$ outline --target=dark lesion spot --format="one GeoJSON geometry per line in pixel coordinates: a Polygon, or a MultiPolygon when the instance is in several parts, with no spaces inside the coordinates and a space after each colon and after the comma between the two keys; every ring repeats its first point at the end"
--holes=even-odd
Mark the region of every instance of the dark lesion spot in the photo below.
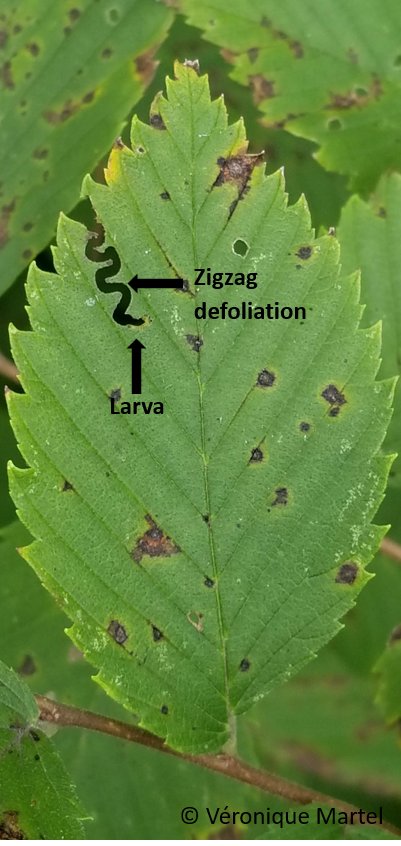
{"type": "Polygon", "coordinates": [[[0,250],[8,242],[9,238],[9,226],[13,213],[15,210],[17,200],[14,198],[11,202],[2,206],[0,217],[0,250]]]}
{"type": "Polygon", "coordinates": [[[6,30],[0,29],[0,48],[4,48],[8,40],[8,34],[6,30]]]}
{"type": "Polygon", "coordinates": [[[15,86],[14,78],[11,63],[12,62],[8,60],[4,62],[0,69],[0,78],[2,82],[4,87],[10,90],[14,90],[15,86]]]}
{"type": "Polygon", "coordinates": [[[321,393],[322,398],[326,400],[331,406],[338,406],[336,411],[333,407],[329,413],[331,416],[337,416],[339,412],[339,408],[344,405],[347,401],[343,393],[333,384],[329,384],[321,393]],[[330,413],[335,412],[334,414],[330,413]]]}
{"type": "Polygon", "coordinates": [[[158,642],[163,639],[164,636],[160,629],[159,629],[151,623],[152,631],[153,642],[158,642]]]}
{"type": "Polygon", "coordinates": [[[198,335],[187,334],[185,337],[187,342],[191,348],[191,350],[196,352],[198,353],[200,349],[204,344],[204,342],[202,338],[198,335]]]}
{"type": "Polygon", "coordinates": [[[157,67],[158,63],[152,58],[156,48],[153,46],[144,53],[134,59],[134,63],[137,75],[146,88],[152,80],[157,67]]]}
{"type": "Polygon", "coordinates": [[[34,760],[37,761],[41,760],[40,759],[40,758],[39,754],[35,754],[34,756],[34,760]]]}
{"type": "Polygon", "coordinates": [[[298,250],[296,254],[300,259],[305,260],[309,259],[311,256],[313,251],[311,246],[307,245],[303,246],[301,246],[298,250]]]}
{"type": "Polygon", "coordinates": [[[381,206],[378,211],[377,214],[378,217],[382,218],[386,218],[387,216],[387,212],[385,208],[386,207],[381,206]]]}
{"type": "Polygon", "coordinates": [[[36,159],[41,160],[47,158],[49,151],[47,148],[36,148],[33,153],[33,157],[36,159]]]}
{"type": "Polygon", "coordinates": [[[358,573],[358,565],[354,562],[350,561],[343,564],[339,567],[335,580],[336,583],[343,584],[347,584],[352,585],[355,581],[357,577],[358,573]]]}
{"type": "Polygon", "coordinates": [[[138,539],[135,547],[131,552],[131,556],[138,564],[144,556],[155,557],[169,557],[180,552],[180,548],[166,535],[163,532],[161,528],[156,525],[150,515],[146,515],[146,519],[150,527],[141,538],[138,539]]]}
{"type": "Polygon", "coordinates": [[[125,146],[121,136],[120,136],[116,138],[113,144],[113,149],[116,149],[123,150],[125,146]]]}
{"type": "Polygon", "coordinates": [[[34,742],[40,742],[41,739],[39,734],[33,729],[32,728],[29,730],[29,734],[31,738],[34,742]]]}
{"type": "Polygon", "coordinates": [[[77,8],[73,7],[75,8],[70,9],[68,13],[69,17],[71,21],[76,21],[80,16],[81,15],[81,11],[77,8]]]}
{"type": "Polygon", "coordinates": [[[214,586],[214,581],[208,577],[206,577],[204,581],[204,585],[208,588],[213,588],[214,586]]]}
{"type": "Polygon", "coordinates": [[[259,55],[259,48],[255,47],[253,48],[249,48],[247,52],[251,65],[255,62],[259,55]]]}
{"type": "Polygon", "coordinates": [[[240,662],[239,669],[242,672],[247,672],[250,668],[251,665],[249,659],[245,658],[240,662]]]}
{"type": "Polygon", "coordinates": [[[95,96],[95,92],[96,91],[92,90],[85,94],[82,99],[82,103],[87,104],[93,101],[93,100],[95,96]]]}
{"type": "Polygon", "coordinates": [[[107,47],[105,48],[104,48],[101,55],[102,55],[102,58],[106,59],[111,57],[113,53],[113,51],[111,48],[107,47]]]}
{"type": "Polygon", "coordinates": [[[202,515],[202,517],[205,523],[210,526],[211,525],[211,521],[210,514],[204,514],[206,515],[202,515]]]}
{"type": "Polygon", "coordinates": [[[230,157],[226,159],[222,157],[218,158],[217,163],[220,167],[220,171],[216,179],[213,187],[217,187],[222,185],[227,182],[236,185],[238,192],[238,197],[241,197],[255,167],[263,165],[263,154],[247,154],[243,154],[230,157]]]}
{"type": "Polygon", "coordinates": [[[4,811],[0,819],[0,839],[7,839],[11,840],[20,839],[29,839],[20,827],[18,821],[18,816],[19,812],[15,810],[10,810],[8,811],[4,811]]]}
{"type": "Polygon", "coordinates": [[[263,462],[264,455],[260,445],[252,449],[250,458],[248,463],[250,464],[263,462]]]}
{"type": "Polygon", "coordinates": [[[160,113],[156,112],[150,114],[149,123],[150,121],[150,126],[157,130],[162,130],[160,131],[166,130],[166,127],[160,113]]]}
{"type": "Polygon", "coordinates": [[[195,71],[195,72],[199,77],[200,71],[200,66],[199,61],[198,59],[190,60],[189,59],[185,59],[184,63],[183,63],[185,67],[188,67],[195,71]]]}
{"type": "Polygon", "coordinates": [[[169,200],[171,199],[170,194],[166,191],[164,191],[159,195],[161,199],[165,200],[169,200]]]}
{"type": "Polygon", "coordinates": [[[46,121],[53,125],[57,125],[70,119],[80,109],[81,103],[75,103],[69,98],[64,104],[60,111],[50,110],[45,111],[43,115],[46,121]]]}
{"type": "Polygon", "coordinates": [[[32,657],[32,656],[27,654],[24,657],[18,669],[18,673],[23,676],[31,676],[38,670],[32,657]]]}
{"type": "Polygon", "coordinates": [[[23,226],[23,231],[27,232],[31,230],[33,227],[33,223],[31,222],[26,222],[23,226]]]}
{"type": "Polygon", "coordinates": [[[122,393],[121,388],[115,388],[110,391],[109,395],[108,395],[110,399],[116,401],[114,402],[119,402],[121,399],[122,393]]]}
{"type": "Polygon", "coordinates": [[[339,406],[335,406],[331,408],[330,409],[328,413],[329,416],[334,418],[338,416],[340,412],[340,410],[339,406]]]}
{"type": "Polygon", "coordinates": [[[175,288],[173,292],[180,293],[190,293],[192,297],[193,296],[191,290],[190,292],[190,287],[189,282],[187,279],[183,279],[183,282],[182,287],[175,288]]]}
{"type": "Polygon", "coordinates": [[[249,84],[253,93],[253,100],[256,106],[266,99],[272,99],[275,95],[274,85],[273,81],[267,79],[261,74],[256,74],[248,76],[249,84]]]}
{"type": "Polygon", "coordinates": [[[388,640],[388,645],[391,646],[397,642],[401,640],[401,624],[398,624],[392,631],[388,640]]]}
{"type": "Polygon", "coordinates": [[[124,627],[118,620],[111,620],[107,629],[108,632],[116,643],[122,645],[128,640],[128,636],[124,627]]]}
{"type": "Polygon", "coordinates": [[[273,386],[276,379],[276,377],[274,373],[264,368],[258,375],[257,379],[256,384],[257,385],[264,388],[273,386]]]}
{"type": "Polygon", "coordinates": [[[70,491],[74,491],[75,490],[72,484],[66,479],[63,481],[62,492],[70,491]]]}
{"type": "Polygon", "coordinates": [[[169,710],[167,705],[163,704],[160,709],[162,714],[165,715],[167,715],[169,710]]]}
{"type": "Polygon", "coordinates": [[[36,57],[40,52],[40,48],[38,44],[35,42],[31,42],[26,45],[26,49],[30,52],[32,56],[36,57]]]}
{"type": "Polygon", "coordinates": [[[288,489],[285,487],[280,487],[275,490],[275,498],[273,502],[272,501],[272,506],[282,505],[285,506],[288,504],[288,489]]]}
{"type": "Polygon", "coordinates": [[[304,433],[308,432],[310,429],[311,428],[309,423],[305,421],[302,421],[299,426],[300,431],[304,433]]]}
{"type": "Polygon", "coordinates": [[[295,40],[291,40],[289,43],[290,48],[295,58],[302,58],[304,54],[304,50],[302,45],[299,41],[295,40]]]}

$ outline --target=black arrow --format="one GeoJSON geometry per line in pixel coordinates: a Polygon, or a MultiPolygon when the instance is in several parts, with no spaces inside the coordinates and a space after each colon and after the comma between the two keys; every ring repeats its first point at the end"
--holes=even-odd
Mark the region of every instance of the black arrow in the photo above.
{"type": "Polygon", "coordinates": [[[139,279],[137,273],[127,284],[136,292],[138,292],[138,287],[145,288],[178,288],[183,289],[184,285],[184,280],[178,278],[174,280],[170,278],[168,279],[139,279]]]}
{"type": "Polygon", "coordinates": [[[146,348],[144,346],[137,338],[129,345],[128,349],[131,349],[132,359],[132,394],[141,394],[141,350],[146,348]]]}

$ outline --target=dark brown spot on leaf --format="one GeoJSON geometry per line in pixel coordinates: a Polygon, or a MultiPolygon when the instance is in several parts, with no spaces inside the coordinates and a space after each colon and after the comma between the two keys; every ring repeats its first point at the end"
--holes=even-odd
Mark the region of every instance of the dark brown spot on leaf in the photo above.
{"type": "Polygon", "coordinates": [[[198,76],[199,76],[200,72],[200,68],[199,61],[198,59],[193,60],[185,59],[184,63],[183,63],[185,67],[188,67],[195,71],[198,76]]]}
{"type": "Polygon", "coordinates": [[[70,490],[74,491],[74,487],[73,486],[69,481],[65,479],[63,483],[62,492],[70,491],[70,490]]]}
{"type": "Polygon", "coordinates": [[[272,81],[268,80],[261,74],[255,74],[248,77],[250,86],[253,93],[253,101],[257,107],[263,100],[275,97],[274,84],[272,81]]]}
{"type": "Polygon", "coordinates": [[[40,742],[40,736],[35,730],[31,728],[29,731],[30,736],[34,742],[40,742]]]}
{"type": "Polygon", "coordinates": [[[300,259],[306,260],[310,258],[312,254],[312,247],[308,245],[300,247],[296,254],[300,259]]]}
{"type": "Polygon", "coordinates": [[[391,633],[388,641],[388,645],[390,646],[397,642],[401,640],[401,624],[400,624],[394,628],[391,633]]]}
{"type": "Polygon", "coordinates": [[[70,26],[65,26],[63,30],[63,31],[66,36],[69,36],[71,32],[72,31],[70,26]]]}
{"type": "Polygon", "coordinates": [[[11,62],[9,61],[5,61],[0,70],[0,78],[5,88],[12,90],[14,89],[15,85],[13,76],[11,62]]]}
{"type": "Polygon", "coordinates": [[[115,620],[111,620],[107,630],[114,640],[114,641],[120,645],[124,644],[128,638],[128,636],[124,627],[119,621],[115,620]]]}
{"type": "Polygon", "coordinates": [[[255,47],[256,48],[252,48],[248,49],[248,55],[250,62],[250,63],[254,63],[258,57],[259,53],[259,48],[255,47]]]}
{"type": "Polygon", "coordinates": [[[256,385],[263,387],[269,387],[273,386],[276,378],[273,373],[265,369],[263,369],[258,375],[256,385]]]}
{"type": "Polygon", "coordinates": [[[1,211],[0,218],[0,249],[6,244],[9,239],[9,232],[8,230],[10,219],[15,208],[16,204],[16,199],[14,199],[8,204],[3,206],[1,211]]]}
{"type": "Polygon", "coordinates": [[[26,49],[30,52],[32,56],[36,57],[39,54],[40,50],[39,45],[35,42],[31,42],[26,45],[26,49]]]}
{"type": "Polygon", "coordinates": [[[149,122],[152,127],[157,130],[166,130],[166,127],[162,118],[160,114],[156,112],[150,114],[149,122]]]}
{"type": "Polygon", "coordinates": [[[170,200],[170,194],[167,192],[165,191],[160,194],[160,198],[162,198],[164,200],[170,200]]]}
{"type": "Polygon", "coordinates": [[[16,24],[13,29],[13,33],[16,34],[18,34],[20,31],[21,33],[22,27],[18,24],[16,24]]]}
{"type": "Polygon", "coordinates": [[[131,556],[136,562],[140,562],[144,556],[155,557],[169,557],[180,552],[180,548],[172,542],[172,541],[156,524],[149,515],[145,515],[150,527],[141,538],[139,538],[134,548],[131,552],[131,556]]]}
{"type": "Polygon", "coordinates": [[[290,48],[295,58],[302,58],[304,54],[304,51],[302,45],[299,41],[293,40],[292,39],[289,43],[290,48]]]}
{"type": "Polygon", "coordinates": [[[245,672],[249,670],[250,666],[250,662],[249,659],[246,658],[241,661],[239,668],[241,672],[245,672]]]}
{"type": "Polygon", "coordinates": [[[214,581],[211,579],[207,577],[204,581],[204,585],[209,588],[213,588],[214,586],[214,581]]]}
{"type": "Polygon", "coordinates": [[[382,206],[381,206],[378,211],[378,213],[377,213],[380,218],[385,218],[387,217],[387,213],[386,209],[382,206]]]}
{"type": "Polygon", "coordinates": [[[348,95],[340,94],[333,94],[330,103],[326,104],[326,109],[346,110],[356,106],[366,106],[370,101],[379,99],[382,94],[382,87],[380,79],[375,75],[372,80],[369,90],[365,88],[359,88],[352,90],[348,95]]]}
{"type": "Polygon", "coordinates": [[[83,96],[82,101],[83,103],[87,104],[93,101],[93,100],[95,96],[95,91],[92,90],[83,96]]]}
{"type": "Polygon", "coordinates": [[[166,705],[162,705],[161,708],[161,713],[165,715],[169,714],[168,713],[168,706],[166,705]]]}
{"type": "Polygon", "coordinates": [[[27,248],[23,251],[22,256],[23,258],[27,260],[28,259],[32,256],[32,250],[28,248],[27,248]]]}
{"type": "Polygon", "coordinates": [[[347,402],[343,393],[333,384],[330,384],[322,391],[321,396],[331,405],[335,405],[342,406],[347,402]]]}
{"type": "Polygon", "coordinates": [[[69,17],[71,21],[75,21],[76,20],[80,17],[81,13],[81,11],[77,8],[73,8],[69,10],[69,17]]]}
{"type": "Polygon", "coordinates": [[[263,453],[260,447],[255,447],[257,448],[252,449],[250,459],[249,458],[249,463],[259,463],[263,461],[263,453]]]}
{"type": "Polygon", "coordinates": [[[299,427],[301,432],[308,432],[310,429],[310,424],[304,421],[302,422],[301,422],[299,427]]]}
{"type": "Polygon", "coordinates": [[[18,674],[25,676],[30,676],[35,673],[37,669],[32,656],[26,654],[18,670],[18,674]]]}
{"type": "Polygon", "coordinates": [[[44,159],[48,156],[49,150],[46,148],[36,148],[34,152],[33,153],[33,157],[40,160],[44,159]]]}
{"type": "Polygon", "coordinates": [[[348,562],[343,564],[342,564],[338,570],[335,580],[336,583],[345,584],[352,584],[355,582],[358,572],[358,565],[354,562],[348,562]]]}
{"type": "Polygon", "coordinates": [[[254,168],[263,164],[263,154],[244,154],[238,155],[225,159],[220,157],[216,162],[220,167],[220,172],[214,184],[214,187],[222,185],[227,182],[236,185],[238,192],[238,196],[241,197],[254,168]]]}
{"type": "Polygon", "coordinates": [[[155,72],[158,64],[158,62],[153,61],[152,58],[159,45],[155,45],[143,54],[140,56],[134,59],[135,68],[140,81],[147,87],[153,78],[155,72]]]}
{"type": "Polygon", "coordinates": [[[120,149],[120,150],[124,149],[125,145],[120,135],[114,142],[113,145],[113,149],[120,149]]]}
{"type": "Polygon", "coordinates": [[[189,334],[185,336],[187,342],[191,348],[192,351],[199,352],[200,348],[202,347],[204,343],[202,338],[198,335],[193,335],[189,334]]]}
{"type": "Polygon", "coordinates": [[[26,232],[31,230],[33,226],[33,223],[31,222],[26,222],[23,226],[23,230],[26,231],[26,232]]]}
{"type": "Polygon", "coordinates": [[[102,54],[102,58],[106,58],[104,59],[110,58],[113,53],[113,51],[111,48],[107,47],[103,49],[102,54]]]}
{"type": "Polygon", "coordinates": [[[8,34],[5,30],[1,29],[0,32],[0,48],[4,48],[8,40],[8,34]]]}
{"type": "Polygon", "coordinates": [[[121,399],[122,394],[121,389],[122,388],[115,388],[110,391],[109,398],[114,400],[115,402],[119,402],[121,399]]]}
{"type": "Polygon", "coordinates": [[[0,839],[8,839],[12,840],[19,839],[28,839],[18,824],[18,811],[5,811],[2,815],[0,822],[0,839]]]}
{"type": "Polygon", "coordinates": [[[329,409],[328,415],[331,417],[335,417],[334,418],[338,416],[340,412],[340,410],[339,406],[335,406],[329,409]]]}
{"type": "Polygon", "coordinates": [[[156,642],[161,641],[159,640],[163,639],[163,633],[156,627],[152,625],[152,631],[153,641],[156,642]]]}
{"type": "Polygon", "coordinates": [[[62,109],[58,112],[54,110],[48,110],[44,112],[44,116],[45,120],[54,125],[57,125],[67,120],[75,114],[80,108],[80,103],[74,103],[70,100],[67,100],[62,109]]]}
{"type": "Polygon", "coordinates": [[[272,506],[282,505],[286,506],[288,502],[288,489],[285,487],[280,487],[275,490],[276,497],[274,501],[272,502],[272,506]]]}
{"type": "Polygon", "coordinates": [[[178,288],[175,288],[174,291],[178,293],[190,293],[190,289],[189,282],[186,278],[185,280],[184,278],[182,287],[178,288]]]}

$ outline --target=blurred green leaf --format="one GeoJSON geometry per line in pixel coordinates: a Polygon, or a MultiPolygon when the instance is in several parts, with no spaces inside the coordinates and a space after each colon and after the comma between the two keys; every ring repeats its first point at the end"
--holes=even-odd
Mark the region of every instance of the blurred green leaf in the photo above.
{"type": "Polygon", "coordinates": [[[377,701],[388,724],[391,726],[398,722],[401,718],[401,624],[395,628],[391,634],[386,648],[376,665],[375,670],[379,677],[378,680],[377,701]]]}
{"type": "Polygon", "coordinates": [[[321,145],[315,157],[324,167],[350,176],[352,190],[365,191],[372,189],[385,169],[401,167],[401,139],[399,128],[401,117],[401,14],[398,0],[370,0],[368,8],[363,0],[350,0],[343,5],[326,0],[295,3],[291,0],[230,0],[179,0],[179,9],[188,16],[189,23],[201,28],[206,38],[224,48],[234,65],[232,76],[235,80],[252,88],[254,101],[263,114],[264,122],[304,137],[321,145]]]}
{"type": "MultiPolygon", "coordinates": [[[[341,259],[345,274],[361,269],[361,301],[366,307],[363,317],[363,326],[370,326],[381,319],[383,323],[382,362],[379,375],[384,378],[401,374],[401,175],[384,175],[368,203],[355,196],[350,199],[342,213],[338,234],[341,247],[341,259]]],[[[389,483],[401,493],[401,384],[399,380],[395,393],[394,410],[384,445],[386,451],[399,454],[390,471],[389,483]]]]}
{"type": "Polygon", "coordinates": [[[83,175],[92,169],[120,133],[124,120],[152,77],[155,65],[151,57],[158,44],[165,37],[172,18],[172,12],[155,0],[119,0],[114,5],[107,0],[72,0],[55,3],[51,0],[24,0],[14,5],[6,0],[0,0],[0,49],[2,61],[0,75],[2,119],[0,133],[2,172],[0,226],[0,293],[7,288],[26,265],[46,244],[53,234],[59,210],[67,212],[77,203],[83,175]]]}
{"type": "Polygon", "coordinates": [[[50,740],[37,727],[39,712],[35,699],[27,686],[17,674],[0,661],[0,839],[82,839],[83,829],[79,820],[86,816],[76,797],[73,787],[61,761],[50,740]]]}

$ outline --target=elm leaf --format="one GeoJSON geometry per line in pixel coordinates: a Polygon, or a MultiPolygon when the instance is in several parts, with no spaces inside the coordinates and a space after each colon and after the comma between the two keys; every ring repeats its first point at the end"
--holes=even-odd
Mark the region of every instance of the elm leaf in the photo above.
{"type": "Polygon", "coordinates": [[[151,109],[151,126],[132,121],[132,150],[118,143],[112,151],[104,186],[88,178],[84,185],[104,230],[103,269],[87,258],[88,233],[82,225],[61,216],[54,258],[56,275],[31,266],[27,287],[33,332],[11,330],[13,351],[26,395],[7,394],[13,426],[29,470],[11,469],[12,494],[24,522],[37,541],[22,552],[72,620],[71,638],[98,670],[97,681],[172,747],[186,752],[217,751],[230,739],[234,718],[300,669],[340,628],[339,620],[370,576],[364,570],[385,531],[369,523],[381,500],[392,457],[377,456],[389,418],[393,383],[373,381],[379,365],[380,327],[360,331],[359,279],[341,277],[338,244],[331,235],[314,239],[305,200],[288,209],[281,171],[266,178],[261,156],[247,156],[243,122],[228,126],[222,97],[211,103],[207,80],[189,64],[176,66],[177,81],[167,80],[168,100],[159,94],[151,109]],[[163,415],[133,405],[129,346],[134,338],[144,344],[141,403],[163,403],[163,415]],[[195,286],[199,268],[256,276],[258,288],[195,286]],[[141,279],[171,278],[172,288],[140,288],[123,319],[112,318],[135,273],[141,279]],[[306,310],[304,320],[268,319],[267,300],[306,310]],[[222,319],[195,317],[195,308],[219,309],[224,301],[232,311],[222,319]],[[261,309],[265,319],[237,319],[244,302],[261,309]],[[185,280],[184,291],[175,287],[177,277],[185,280]],[[105,288],[105,272],[114,280],[105,288]]]}
{"type": "Polygon", "coordinates": [[[401,148],[399,130],[401,111],[401,14],[397,0],[370,0],[368,10],[363,0],[348,0],[347,4],[332,3],[328,0],[311,0],[307,3],[295,3],[291,0],[254,0],[234,0],[228,4],[223,0],[180,0],[180,10],[187,15],[189,23],[202,29],[206,38],[224,49],[224,55],[234,63],[232,78],[252,89],[254,102],[262,113],[265,125],[280,128],[319,144],[315,157],[326,168],[349,176],[351,189],[361,191],[372,189],[382,173],[389,169],[399,169],[401,165],[401,148]]]}

